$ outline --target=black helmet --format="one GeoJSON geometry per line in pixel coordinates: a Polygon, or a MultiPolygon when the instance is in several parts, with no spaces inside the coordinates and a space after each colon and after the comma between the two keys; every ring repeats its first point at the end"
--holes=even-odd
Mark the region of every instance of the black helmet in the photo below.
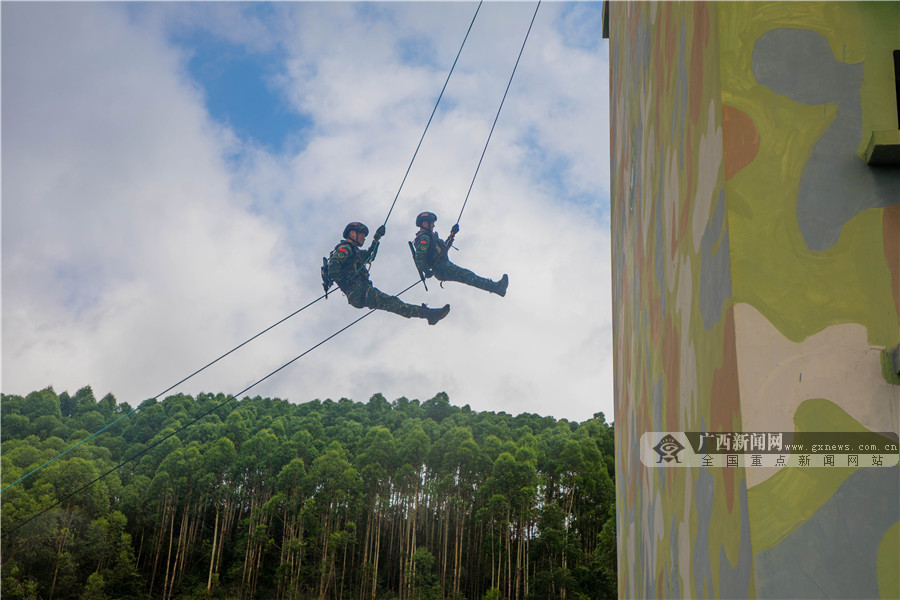
{"type": "Polygon", "coordinates": [[[343,237],[348,239],[348,236],[351,231],[355,231],[363,233],[364,235],[368,235],[369,231],[367,227],[363,224],[358,222],[350,222],[345,228],[343,232],[343,237]]]}
{"type": "Polygon", "coordinates": [[[421,227],[423,222],[429,221],[432,222],[436,222],[437,218],[435,214],[430,212],[422,212],[417,216],[416,221],[416,226],[421,227]]]}

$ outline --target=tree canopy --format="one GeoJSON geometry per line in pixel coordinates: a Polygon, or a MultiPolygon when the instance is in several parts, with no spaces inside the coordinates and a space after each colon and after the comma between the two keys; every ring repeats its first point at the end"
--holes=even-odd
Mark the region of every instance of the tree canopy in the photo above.
{"type": "MultiPolygon", "coordinates": [[[[614,429],[601,412],[583,423],[525,413],[515,416],[454,406],[444,392],[422,402],[403,398],[390,402],[378,393],[362,404],[344,398],[295,404],[276,398],[246,398],[229,402],[151,449],[153,444],[228,399],[223,394],[177,395],[144,403],[139,410],[2,492],[2,586],[4,598],[106,598],[449,599],[582,599],[616,597],[614,429]],[[140,455],[80,492],[66,497],[123,461],[140,455]],[[63,499],[59,505],[20,527],[29,517],[63,499]]],[[[109,395],[97,401],[88,386],[71,395],[46,389],[23,396],[1,395],[2,485],[7,486],[133,409],[109,395]]]]}

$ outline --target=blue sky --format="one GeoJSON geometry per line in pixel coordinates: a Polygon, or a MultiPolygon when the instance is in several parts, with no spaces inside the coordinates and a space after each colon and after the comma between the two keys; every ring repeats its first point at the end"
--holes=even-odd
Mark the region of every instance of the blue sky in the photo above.
{"type": "Polygon", "coordinates": [[[275,80],[277,73],[277,66],[285,57],[276,52],[252,52],[242,45],[231,42],[208,32],[192,30],[188,35],[172,37],[173,42],[182,47],[189,58],[187,65],[191,78],[203,89],[205,106],[211,118],[229,128],[244,142],[263,146],[267,151],[280,154],[302,150],[307,138],[306,132],[313,124],[313,120],[292,107],[275,80]]]}
{"type": "MultiPolygon", "coordinates": [[[[416,280],[406,243],[415,234],[414,215],[423,210],[436,211],[441,236],[457,218],[536,4],[492,1],[483,5],[407,181],[399,186],[473,14],[476,3],[228,3],[5,3],[2,18],[2,130],[3,392],[24,393],[50,385],[59,392],[91,385],[98,397],[109,392],[133,406],[322,294],[318,268],[349,220],[379,225],[397,197],[371,278],[377,287],[394,294],[416,280]]],[[[607,45],[601,38],[601,2],[543,3],[463,215],[454,261],[494,280],[508,272],[511,286],[505,299],[457,284],[418,286],[403,296],[409,303],[451,304],[451,314],[437,326],[378,312],[250,392],[298,401],[345,397],[364,402],[375,393],[426,400],[445,390],[453,403],[479,410],[535,413],[580,421],[601,410],[612,420],[607,45]]],[[[186,393],[238,391],[362,315],[337,292],[178,389],[186,393]]]]}

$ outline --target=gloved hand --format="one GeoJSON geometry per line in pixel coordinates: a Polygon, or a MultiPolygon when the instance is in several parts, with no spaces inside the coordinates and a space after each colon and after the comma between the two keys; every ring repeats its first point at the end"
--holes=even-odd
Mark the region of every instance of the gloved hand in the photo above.
{"type": "Polygon", "coordinates": [[[451,234],[454,235],[459,232],[459,227],[458,223],[456,224],[454,224],[451,229],[451,234]]]}
{"type": "Polygon", "coordinates": [[[383,225],[379,226],[375,233],[374,240],[378,240],[385,235],[386,232],[385,225],[381,224],[383,225]]]}

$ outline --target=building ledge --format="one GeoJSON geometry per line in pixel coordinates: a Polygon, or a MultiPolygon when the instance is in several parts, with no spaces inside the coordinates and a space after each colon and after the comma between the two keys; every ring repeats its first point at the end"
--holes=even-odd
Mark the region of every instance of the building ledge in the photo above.
{"type": "Polygon", "coordinates": [[[869,140],[865,154],[866,162],[871,166],[892,166],[896,167],[900,166],[900,130],[881,130],[877,131],[873,131],[869,140]]]}
{"type": "Polygon", "coordinates": [[[609,39],[609,0],[604,0],[602,8],[602,39],[609,39]]]}

